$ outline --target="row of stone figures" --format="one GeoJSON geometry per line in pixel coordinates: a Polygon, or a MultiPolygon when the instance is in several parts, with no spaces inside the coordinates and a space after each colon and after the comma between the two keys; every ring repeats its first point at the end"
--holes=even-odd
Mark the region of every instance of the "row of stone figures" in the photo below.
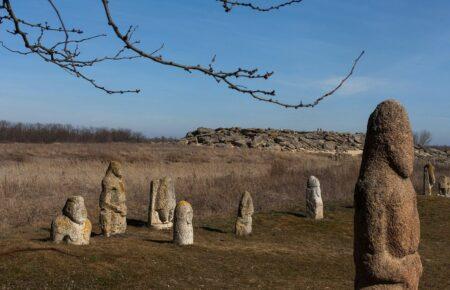
{"type": "MultiPolygon", "coordinates": [[[[354,200],[354,239],[355,289],[418,289],[419,281],[422,274],[422,262],[418,251],[420,238],[420,224],[417,206],[417,195],[411,182],[414,160],[413,138],[409,118],[403,106],[395,100],[387,100],[378,105],[368,120],[366,137],[359,176],[355,187],[354,200]]],[[[172,212],[174,202],[167,200],[173,198],[172,188],[166,181],[153,182],[150,210],[150,225],[159,225],[163,228],[168,226],[174,216],[174,241],[187,240],[192,243],[193,238],[192,225],[192,208],[187,202],[181,201],[172,212]]],[[[118,164],[112,162],[103,182],[103,189],[100,202],[102,230],[105,235],[123,232],[126,226],[126,209],[123,182],[118,164]]],[[[73,197],[68,200],[63,210],[63,216],[57,217],[52,226],[52,236],[55,241],[65,240],[75,244],[88,244],[91,228],[82,197],[73,197]]],[[[236,233],[247,234],[251,232],[252,216],[254,209],[250,194],[245,192],[242,198],[236,225],[236,233]]],[[[323,217],[323,205],[320,195],[320,184],[316,178],[311,177],[308,182],[307,197],[308,216],[323,217]]]]}
{"type": "MultiPolygon", "coordinates": [[[[174,184],[169,176],[161,179],[153,180],[150,186],[150,200],[148,214],[148,227],[160,230],[173,228],[173,242],[179,245],[192,245],[194,240],[193,227],[193,208],[187,201],[180,201],[177,205],[174,184]]],[[[126,195],[120,164],[112,160],[102,181],[102,190],[99,201],[100,211],[99,223],[103,235],[107,237],[118,234],[122,234],[126,232],[127,223],[126,218],[127,214],[126,195]]],[[[51,239],[57,243],[64,242],[76,245],[88,245],[91,235],[92,225],[87,216],[87,210],[82,196],[73,196],[68,199],[60,215],[53,220],[51,228],[51,239]]],[[[250,193],[246,191],[241,198],[235,228],[236,236],[246,236],[252,233],[252,216],[254,212],[253,201],[250,193]]]]}
{"type": "MultiPolygon", "coordinates": [[[[433,188],[436,183],[435,172],[435,168],[432,163],[428,163],[424,166],[423,187],[423,194],[426,195],[432,195],[433,188]]],[[[449,197],[450,197],[450,178],[446,176],[441,175],[438,179],[438,195],[449,197]]]]}
{"type": "MultiPolygon", "coordinates": [[[[193,210],[191,205],[186,201],[181,201],[176,205],[174,187],[170,178],[165,178],[160,180],[152,181],[151,186],[148,226],[158,229],[163,229],[174,228],[173,233],[173,242],[179,245],[188,245],[193,244],[193,210]]],[[[105,237],[110,237],[111,235],[122,234],[126,232],[127,223],[126,218],[127,214],[126,195],[120,163],[112,161],[109,166],[105,175],[102,181],[102,190],[99,200],[100,211],[99,222],[102,233],[105,237]]],[[[82,196],[73,196],[68,199],[62,211],[62,215],[55,218],[52,223],[51,230],[51,239],[57,243],[64,242],[75,245],[88,245],[90,239],[92,227],[91,223],[87,217],[87,210],[82,196]]]]}
{"type": "MultiPolygon", "coordinates": [[[[62,215],[58,216],[53,220],[51,228],[51,239],[57,243],[64,242],[75,245],[88,245],[90,240],[92,226],[90,221],[87,217],[87,211],[84,202],[84,198],[80,196],[73,196],[67,200],[62,212],[62,215]]],[[[180,245],[188,245],[193,244],[193,228],[192,224],[193,214],[192,206],[187,201],[180,201],[175,208],[173,243],[180,245]]],[[[113,213],[108,213],[106,217],[104,211],[100,218],[103,234],[107,237],[113,234],[125,233],[126,227],[126,218],[119,212],[115,217],[113,213]],[[104,227],[108,227],[111,231],[107,233],[104,232],[104,227]]]]}

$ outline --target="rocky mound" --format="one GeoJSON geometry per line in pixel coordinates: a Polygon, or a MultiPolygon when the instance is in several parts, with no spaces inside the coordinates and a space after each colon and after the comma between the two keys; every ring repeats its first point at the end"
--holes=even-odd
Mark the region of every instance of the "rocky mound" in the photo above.
{"type": "Polygon", "coordinates": [[[194,144],[223,147],[258,148],[262,149],[286,151],[296,151],[303,150],[314,151],[343,152],[359,150],[363,150],[364,140],[364,134],[360,133],[353,134],[321,131],[309,132],[302,132],[290,130],[277,130],[273,129],[243,128],[236,127],[232,128],[220,128],[216,129],[204,128],[199,128],[192,132],[187,133],[186,137],[181,140],[186,144],[194,144]]]}
{"type": "MultiPolygon", "coordinates": [[[[310,132],[289,130],[264,129],[254,128],[241,128],[237,127],[229,128],[220,128],[214,129],[201,127],[196,130],[188,133],[185,138],[180,141],[185,144],[210,146],[219,147],[228,147],[251,148],[284,151],[306,151],[336,153],[343,153],[358,154],[362,152],[364,146],[365,134],[361,133],[343,133],[319,130],[310,132]]],[[[429,148],[415,147],[416,157],[427,159],[432,159],[436,161],[444,161],[448,162],[450,159],[450,151],[444,151],[433,148],[429,148]]]]}

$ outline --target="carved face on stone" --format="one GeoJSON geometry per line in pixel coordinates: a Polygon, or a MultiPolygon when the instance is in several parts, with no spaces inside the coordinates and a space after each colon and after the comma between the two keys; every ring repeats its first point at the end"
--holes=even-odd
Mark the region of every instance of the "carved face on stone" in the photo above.
{"type": "Polygon", "coordinates": [[[111,161],[108,170],[108,172],[112,172],[116,177],[121,178],[122,176],[121,164],[119,162],[115,161],[111,161]]]}
{"type": "Polygon", "coordinates": [[[159,209],[161,210],[157,210],[158,215],[160,220],[162,223],[166,223],[171,222],[173,218],[173,214],[174,210],[172,209],[159,209]]]}
{"type": "Polygon", "coordinates": [[[63,214],[68,217],[74,222],[80,224],[84,223],[84,222],[87,218],[87,211],[84,202],[84,198],[80,196],[73,196],[67,200],[65,205],[63,209],[63,214]]]}
{"type": "Polygon", "coordinates": [[[404,178],[411,176],[413,169],[414,154],[413,139],[409,120],[406,111],[401,104],[393,100],[387,100],[378,105],[376,109],[370,117],[367,130],[366,144],[366,148],[370,155],[384,157],[389,164],[391,168],[395,170],[398,174],[404,178]]]}
{"type": "Polygon", "coordinates": [[[176,211],[176,215],[175,219],[178,221],[181,221],[187,224],[192,224],[193,215],[193,211],[192,207],[189,202],[184,201],[182,201],[178,203],[176,211]]]}
{"type": "Polygon", "coordinates": [[[320,187],[320,181],[315,176],[311,176],[308,180],[307,185],[307,187],[311,188],[314,187],[320,187]]]}

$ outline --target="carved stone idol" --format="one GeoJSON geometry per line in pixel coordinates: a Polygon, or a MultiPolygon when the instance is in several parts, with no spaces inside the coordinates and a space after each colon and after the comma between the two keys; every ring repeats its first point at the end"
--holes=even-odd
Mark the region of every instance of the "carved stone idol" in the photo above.
{"type": "Polygon", "coordinates": [[[413,139],[410,125],[406,110],[397,101],[389,100],[380,103],[369,118],[365,143],[359,177],[355,188],[354,203],[355,210],[354,221],[354,259],[356,272],[355,281],[355,289],[418,289],[419,282],[422,272],[421,258],[418,252],[420,237],[420,225],[417,207],[416,194],[411,181],[414,159],[413,139]]]}
{"type": "Polygon", "coordinates": [[[239,206],[237,219],[235,225],[235,234],[238,236],[246,236],[252,234],[252,216],[254,212],[254,208],[252,199],[251,194],[247,191],[245,191],[242,196],[240,202],[239,206]]]}
{"type": "Polygon", "coordinates": [[[84,198],[80,196],[73,196],[67,200],[62,212],[63,214],[55,218],[52,223],[51,230],[51,239],[56,243],[64,242],[75,245],[87,245],[89,244],[92,227],[91,223],[87,217],[87,211],[84,202],[84,198]]]}
{"type": "Polygon", "coordinates": [[[176,202],[175,192],[174,185],[171,178],[167,177],[162,179],[152,180],[150,187],[150,201],[148,215],[148,223],[149,227],[157,229],[170,229],[173,225],[173,219],[176,202]]]}
{"type": "Polygon", "coordinates": [[[173,242],[178,245],[184,246],[185,245],[192,245],[194,241],[193,224],[193,210],[191,205],[186,201],[180,201],[177,205],[175,211],[174,223],[173,236],[173,242]]]}
{"type": "Polygon", "coordinates": [[[112,235],[125,233],[127,225],[126,218],[127,214],[126,195],[120,162],[112,161],[109,166],[105,175],[102,181],[102,190],[99,201],[100,209],[100,226],[104,236],[109,237],[112,235]]]}

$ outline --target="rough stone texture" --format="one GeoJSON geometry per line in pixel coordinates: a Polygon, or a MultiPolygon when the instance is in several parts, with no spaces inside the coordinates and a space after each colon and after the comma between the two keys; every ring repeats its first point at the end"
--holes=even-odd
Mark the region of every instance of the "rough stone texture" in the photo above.
{"type": "Polygon", "coordinates": [[[443,195],[447,197],[450,197],[450,177],[442,176],[440,176],[439,179],[438,183],[439,193],[441,195],[443,195]]]}
{"type": "Polygon", "coordinates": [[[247,190],[242,194],[239,206],[237,219],[235,225],[235,234],[238,236],[246,236],[252,234],[252,217],[254,210],[253,201],[251,195],[247,190]]]}
{"type": "Polygon", "coordinates": [[[92,227],[91,222],[87,218],[87,211],[85,206],[83,197],[79,196],[73,196],[67,200],[62,212],[64,214],[55,218],[52,223],[51,230],[51,239],[56,243],[64,242],[75,245],[88,245],[89,243],[92,227]]]}
{"type": "Polygon", "coordinates": [[[193,210],[191,205],[186,201],[180,201],[177,205],[175,209],[174,221],[173,238],[173,242],[178,245],[192,245],[194,241],[193,224],[193,210]]]}
{"type": "Polygon", "coordinates": [[[102,190],[99,201],[100,209],[100,216],[99,220],[102,233],[107,237],[112,235],[125,233],[127,224],[126,219],[127,214],[126,195],[120,163],[112,160],[102,181],[102,190]]]}
{"type": "Polygon", "coordinates": [[[424,170],[423,189],[423,194],[426,195],[431,195],[432,193],[432,189],[435,183],[435,170],[434,166],[430,163],[428,163],[424,166],[424,170]]]}
{"type": "MultiPolygon", "coordinates": [[[[305,132],[289,130],[262,129],[256,128],[244,128],[235,127],[231,128],[219,128],[215,129],[201,128],[186,134],[185,138],[179,141],[184,144],[220,147],[254,148],[263,150],[284,151],[306,151],[334,153],[349,153],[353,154],[362,152],[364,142],[365,138],[365,134],[359,133],[343,133],[319,130],[310,132],[305,132]]],[[[439,150],[434,148],[416,146],[415,151],[416,157],[427,160],[432,160],[437,163],[450,163],[450,151],[439,150]]]]}
{"type": "Polygon", "coordinates": [[[308,179],[306,193],[306,214],[308,218],[316,219],[318,220],[324,218],[323,211],[323,200],[322,202],[320,183],[316,177],[312,176],[308,179]]]}
{"type": "Polygon", "coordinates": [[[158,229],[165,229],[173,227],[173,221],[174,211],[176,204],[176,199],[174,185],[171,178],[167,177],[162,179],[152,180],[150,187],[150,200],[148,216],[148,226],[158,229]]]}
{"type": "Polygon", "coordinates": [[[348,150],[361,150],[364,142],[364,135],[360,133],[353,134],[347,133],[326,132],[321,130],[314,132],[299,132],[291,130],[257,129],[259,128],[242,129],[237,127],[233,128],[220,128],[216,129],[200,128],[192,132],[187,133],[186,137],[180,141],[185,144],[202,145],[220,147],[226,147],[255,148],[281,151],[296,151],[300,150],[323,151],[327,151],[334,152],[345,147],[348,150]]]}
{"type": "Polygon", "coordinates": [[[397,101],[389,100],[381,103],[371,115],[368,122],[366,139],[359,178],[355,189],[354,204],[355,208],[354,225],[354,259],[356,271],[355,282],[355,289],[418,289],[419,280],[422,273],[422,266],[418,249],[420,238],[420,225],[415,192],[410,179],[413,171],[414,154],[413,141],[410,125],[406,110],[397,101]]]}

